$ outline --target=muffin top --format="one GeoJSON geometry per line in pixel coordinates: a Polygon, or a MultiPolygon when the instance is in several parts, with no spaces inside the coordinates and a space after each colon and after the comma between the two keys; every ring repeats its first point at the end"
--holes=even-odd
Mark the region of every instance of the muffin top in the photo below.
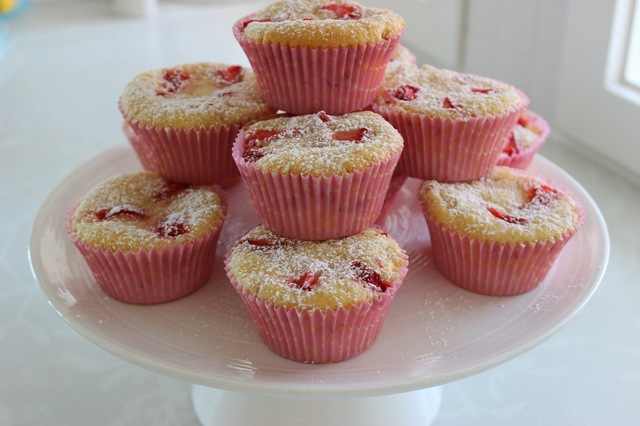
{"type": "Polygon", "coordinates": [[[276,112],[263,99],[252,70],[241,66],[202,62],[167,68],[150,70],[139,74],[127,84],[120,99],[120,107],[124,117],[135,120],[144,125],[163,128],[184,129],[194,129],[216,127],[227,125],[241,125],[249,121],[276,112]]]}
{"type": "Polygon", "coordinates": [[[366,7],[353,1],[313,0],[280,0],[255,13],[238,21],[235,26],[236,38],[241,32],[245,39],[259,43],[279,44],[294,47],[318,47],[322,48],[372,44],[401,35],[404,29],[404,19],[390,10],[366,7]]]}
{"type": "Polygon", "coordinates": [[[495,116],[516,111],[529,105],[527,97],[511,85],[494,79],[437,68],[427,65],[421,67],[401,61],[394,61],[389,64],[380,93],[374,101],[373,106],[374,111],[380,107],[386,107],[406,112],[455,120],[486,116],[495,116]]]}
{"type": "Polygon", "coordinates": [[[303,309],[335,309],[367,302],[400,285],[406,271],[408,257],[395,241],[379,228],[369,228],[357,234],[340,239],[321,241],[307,241],[282,237],[263,226],[258,226],[237,241],[230,251],[227,261],[227,269],[241,288],[268,303],[272,303],[279,307],[303,309]]]}
{"type": "Polygon", "coordinates": [[[402,151],[403,147],[403,139],[399,132],[378,114],[368,111],[338,115],[329,115],[321,111],[315,114],[276,118],[255,122],[243,127],[234,147],[234,156],[263,170],[284,174],[295,174],[319,176],[326,176],[361,171],[374,164],[386,160],[402,151]]]}
{"type": "Polygon", "coordinates": [[[168,181],[153,172],[134,172],[113,177],[99,184],[77,203],[67,225],[71,236],[93,247],[106,250],[138,251],[140,249],[165,248],[192,241],[221,225],[226,215],[226,200],[222,191],[215,186],[191,186],[168,181]]]}
{"type": "Polygon", "coordinates": [[[541,242],[561,238],[568,233],[577,230],[581,222],[581,209],[574,197],[563,191],[544,179],[520,170],[506,167],[495,167],[482,179],[467,182],[441,183],[433,180],[425,181],[420,191],[420,200],[426,214],[449,229],[476,239],[515,244],[533,242],[541,242]]]}
{"type": "Polygon", "coordinates": [[[539,142],[544,142],[549,132],[549,128],[544,119],[540,116],[526,109],[520,116],[517,123],[510,134],[507,142],[502,150],[501,157],[508,157],[525,152],[537,146],[539,142]]]}

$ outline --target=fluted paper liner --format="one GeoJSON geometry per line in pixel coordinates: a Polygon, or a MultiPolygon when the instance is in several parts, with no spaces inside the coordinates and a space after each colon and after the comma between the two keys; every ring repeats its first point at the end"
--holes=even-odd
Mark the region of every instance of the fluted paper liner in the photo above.
{"type": "MultiPolygon", "coordinates": [[[[219,236],[224,222],[192,241],[165,248],[141,249],[135,252],[129,251],[102,249],[83,242],[73,236],[70,230],[71,218],[76,207],[69,209],[65,219],[67,230],[73,243],[81,254],[98,284],[105,293],[119,301],[136,304],[152,304],[172,301],[193,293],[204,285],[212,274],[219,236]]],[[[224,206],[226,212],[226,199],[224,206]]]]}
{"type": "Polygon", "coordinates": [[[126,123],[138,137],[131,142],[143,166],[146,164],[166,179],[176,182],[195,185],[217,184],[223,187],[228,187],[236,183],[239,179],[239,174],[231,155],[232,146],[240,128],[238,124],[187,129],[162,128],[144,125],[126,115],[119,104],[126,123]]]}
{"type": "Polygon", "coordinates": [[[122,129],[129,142],[141,164],[144,170],[153,171],[158,172],[152,154],[149,149],[148,144],[144,143],[141,138],[126,121],[123,124],[122,129]]]}
{"type": "Polygon", "coordinates": [[[473,238],[448,228],[432,217],[421,202],[431,240],[434,263],[441,274],[454,284],[464,289],[477,293],[492,296],[513,296],[533,290],[544,280],[562,249],[571,238],[581,227],[584,221],[584,210],[580,208],[578,214],[578,220],[572,231],[566,233],[559,238],[532,243],[511,244],[473,238]]]}
{"type": "Polygon", "coordinates": [[[298,174],[280,174],[262,170],[245,161],[243,157],[244,147],[244,131],[241,131],[234,146],[233,155],[249,195],[252,204],[261,222],[269,229],[281,235],[292,238],[310,240],[325,240],[339,238],[357,233],[372,225],[380,215],[395,166],[401,153],[394,153],[389,159],[374,164],[362,171],[329,176],[305,176],[298,174]]]}
{"type": "Polygon", "coordinates": [[[337,115],[361,110],[369,105],[376,96],[389,61],[402,33],[376,43],[333,48],[294,47],[286,45],[252,42],[243,36],[242,26],[254,15],[250,15],[237,21],[233,27],[234,34],[249,60],[264,98],[273,107],[295,114],[307,114],[324,110],[327,114],[337,115]]]}
{"type": "Polygon", "coordinates": [[[371,346],[379,334],[394,296],[404,279],[408,268],[403,267],[397,280],[385,291],[371,301],[333,310],[284,308],[268,303],[243,289],[228,266],[231,249],[225,258],[225,268],[231,283],[247,307],[263,341],[271,351],[283,357],[297,362],[319,364],[343,361],[354,357],[371,346]]]}
{"type": "MultiPolygon", "coordinates": [[[[546,120],[542,117],[528,110],[527,115],[527,120],[537,127],[540,131],[536,142],[529,146],[529,147],[511,155],[501,152],[497,162],[497,166],[504,166],[526,170],[531,163],[534,157],[546,140],[550,132],[550,128],[546,120]]],[[[507,144],[510,137],[510,133],[509,131],[506,140],[507,144]]]]}
{"type": "Polygon", "coordinates": [[[517,121],[522,108],[500,115],[454,120],[449,118],[431,117],[420,114],[394,110],[385,106],[374,104],[372,110],[381,115],[401,133],[405,141],[404,150],[397,166],[397,173],[424,180],[437,180],[443,182],[463,181],[481,178],[496,164],[508,135],[517,121]]]}

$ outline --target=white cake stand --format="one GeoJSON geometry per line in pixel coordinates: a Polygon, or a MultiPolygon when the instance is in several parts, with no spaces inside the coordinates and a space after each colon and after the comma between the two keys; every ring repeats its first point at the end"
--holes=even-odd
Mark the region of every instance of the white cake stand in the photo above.
{"type": "Polygon", "coordinates": [[[462,290],[443,279],[432,263],[427,229],[416,200],[418,181],[407,180],[382,226],[404,246],[410,257],[410,270],[392,305],[378,339],[367,351],[348,361],[326,365],[306,365],[286,360],[270,352],[260,339],[246,309],[227,280],[221,262],[229,244],[257,223],[242,183],[228,190],[230,209],[221,237],[213,276],[204,287],[192,295],[170,303],[148,306],[125,304],[107,297],[95,283],[86,265],[66,235],[63,218],[71,204],[99,182],[119,173],[141,169],[132,150],[125,144],[102,153],[75,171],[52,192],[41,208],[32,230],[29,255],[33,271],[54,309],[77,331],[103,348],[133,364],[193,383],[192,398],[196,413],[202,424],[229,426],[255,424],[286,426],[299,424],[302,418],[306,425],[428,425],[438,413],[441,397],[440,385],[483,371],[513,358],[539,344],[568,322],[592,296],[604,274],[609,254],[609,238],[602,215],[588,193],[570,176],[546,159],[537,156],[530,170],[549,178],[573,191],[584,204],[587,218],[583,229],[568,243],[540,288],[516,297],[488,297],[462,290]]]}

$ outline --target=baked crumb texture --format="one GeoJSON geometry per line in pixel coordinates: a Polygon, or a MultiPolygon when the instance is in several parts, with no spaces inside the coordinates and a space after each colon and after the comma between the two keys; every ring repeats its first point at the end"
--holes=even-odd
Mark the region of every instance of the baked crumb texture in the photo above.
{"type": "Polygon", "coordinates": [[[186,130],[244,124],[249,121],[274,112],[262,97],[252,70],[244,67],[219,63],[199,62],[146,71],[135,76],[126,86],[120,98],[120,108],[126,119],[145,126],[186,130]]]}
{"type": "Polygon", "coordinates": [[[272,230],[288,237],[311,240],[323,240],[344,237],[361,231],[374,223],[381,211],[393,172],[402,151],[403,143],[401,135],[379,115],[371,112],[362,112],[333,116],[322,111],[314,114],[265,120],[245,126],[240,132],[234,146],[233,156],[249,193],[253,205],[261,221],[272,230]]]}
{"type": "Polygon", "coordinates": [[[252,71],[241,66],[216,63],[194,63],[168,68],[150,70],[137,75],[126,87],[119,101],[119,105],[129,133],[138,137],[127,136],[145,170],[156,171],[166,178],[178,182],[198,185],[215,183],[225,187],[237,182],[239,175],[231,157],[231,149],[239,128],[247,122],[274,114],[275,110],[263,99],[252,71]]]}
{"type": "Polygon", "coordinates": [[[351,2],[334,2],[318,0],[305,1],[291,0],[275,2],[263,10],[240,19],[233,25],[233,32],[249,60],[265,99],[275,108],[295,114],[307,114],[323,110],[331,114],[342,114],[363,109],[371,103],[384,76],[386,67],[404,30],[404,20],[391,10],[370,8],[351,2]]]}
{"type": "Polygon", "coordinates": [[[498,160],[497,165],[502,166],[507,166],[522,169],[527,169],[535,156],[548,137],[550,129],[545,119],[532,111],[524,110],[520,116],[517,123],[509,135],[500,155],[498,160]]]}
{"type": "Polygon", "coordinates": [[[421,189],[419,198],[428,226],[433,248],[435,264],[444,276],[461,287],[483,294],[504,296],[523,293],[536,287],[544,278],[563,247],[584,223],[584,213],[582,207],[571,193],[542,178],[517,169],[496,166],[486,177],[470,182],[445,183],[426,180],[421,189]]]}
{"type": "Polygon", "coordinates": [[[250,41],[263,44],[276,44],[293,47],[333,48],[356,45],[374,44],[394,37],[403,32],[405,23],[403,18],[392,10],[367,7],[352,1],[304,0],[286,0],[274,2],[262,10],[240,20],[238,24],[245,38],[250,41]]]}
{"type": "Polygon", "coordinates": [[[380,229],[372,228],[345,238],[320,242],[286,238],[259,225],[237,241],[227,255],[225,263],[227,273],[232,284],[246,304],[265,343],[276,353],[286,358],[305,363],[320,363],[335,362],[351,358],[369,347],[378,334],[389,306],[407,271],[408,257],[396,242],[380,229]]]}
{"type": "Polygon", "coordinates": [[[398,165],[397,173],[425,180],[432,179],[443,181],[460,181],[479,178],[485,175],[496,163],[509,133],[516,123],[521,112],[528,104],[527,97],[511,85],[492,79],[444,70],[425,65],[421,67],[401,62],[392,62],[389,66],[380,93],[372,104],[372,110],[380,114],[399,130],[405,140],[405,148],[398,165]]]}
{"type": "Polygon", "coordinates": [[[189,186],[171,182],[152,172],[135,172],[114,177],[98,185],[70,209],[66,218],[68,232],[73,242],[84,257],[97,282],[106,293],[120,301],[135,303],[158,303],[176,299],[197,290],[210,276],[215,256],[218,237],[226,216],[227,208],[226,196],[218,186],[189,186]]]}

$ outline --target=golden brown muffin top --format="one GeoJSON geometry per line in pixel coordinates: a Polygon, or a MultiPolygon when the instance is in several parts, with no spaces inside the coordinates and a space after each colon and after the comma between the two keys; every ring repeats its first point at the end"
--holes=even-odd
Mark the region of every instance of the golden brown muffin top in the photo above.
{"type": "MultiPolygon", "coordinates": [[[[374,164],[386,160],[403,149],[403,139],[399,132],[379,115],[368,111],[338,115],[330,115],[322,112],[290,117],[281,117],[256,122],[246,125],[241,132],[244,136],[244,147],[235,146],[244,160],[263,170],[284,174],[295,174],[319,176],[328,176],[364,170],[374,164]]],[[[243,138],[239,136],[238,143],[243,138]]]]}
{"type": "Polygon", "coordinates": [[[202,62],[161,69],[155,69],[140,73],[127,84],[120,99],[120,105],[125,118],[135,120],[144,125],[162,128],[183,129],[194,129],[234,125],[241,125],[249,121],[276,112],[263,99],[252,70],[241,66],[202,62]]]}
{"type": "Polygon", "coordinates": [[[402,248],[381,229],[369,228],[357,234],[340,239],[321,241],[307,241],[283,237],[262,226],[258,226],[241,238],[231,249],[227,263],[228,270],[243,289],[268,303],[272,303],[279,307],[303,309],[318,309],[322,310],[344,308],[366,302],[378,297],[404,276],[408,262],[408,257],[402,248]]]}
{"type": "Polygon", "coordinates": [[[294,47],[318,47],[322,48],[372,44],[401,35],[404,29],[404,19],[390,10],[366,7],[356,2],[347,0],[280,0],[243,19],[236,24],[247,40],[259,43],[279,44],[294,47]]]}
{"type": "Polygon", "coordinates": [[[77,203],[69,224],[71,236],[92,247],[108,250],[136,251],[146,249],[170,247],[194,240],[220,226],[226,215],[226,201],[222,192],[214,186],[191,186],[168,181],[155,173],[142,171],[124,174],[108,179],[95,187],[77,203]]]}
{"type": "Polygon", "coordinates": [[[511,85],[494,79],[437,68],[427,65],[421,67],[408,63],[396,61],[389,64],[380,93],[374,101],[374,110],[379,107],[436,117],[454,119],[466,119],[485,116],[496,116],[522,109],[528,105],[527,97],[511,85]]]}
{"type": "Polygon", "coordinates": [[[554,239],[559,239],[579,226],[581,210],[576,200],[567,193],[540,177],[518,170],[506,167],[494,167],[487,176],[481,179],[467,182],[441,183],[433,180],[425,181],[420,191],[420,200],[425,211],[438,222],[450,230],[478,239],[514,244],[536,242],[544,242],[554,239]]]}

